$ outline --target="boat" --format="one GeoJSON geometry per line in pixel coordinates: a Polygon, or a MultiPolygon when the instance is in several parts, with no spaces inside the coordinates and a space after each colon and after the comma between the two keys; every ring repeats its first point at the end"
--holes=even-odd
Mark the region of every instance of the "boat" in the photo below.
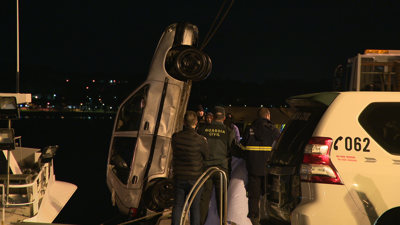
{"type": "Polygon", "coordinates": [[[66,182],[56,180],[54,172],[54,167],[53,158],[59,146],[47,146],[42,149],[25,147],[22,146],[22,140],[21,136],[15,137],[15,133],[11,125],[11,120],[18,120],[20,116],[18,105],[31,102],[31,94],[23,93],[0,93],[0,120],[8,120],[8,127],[0,129],[0,218],[3,224],[28,222],[47,223],[52,223],[57,216],[77,189],[76,185],[66,182]]]}

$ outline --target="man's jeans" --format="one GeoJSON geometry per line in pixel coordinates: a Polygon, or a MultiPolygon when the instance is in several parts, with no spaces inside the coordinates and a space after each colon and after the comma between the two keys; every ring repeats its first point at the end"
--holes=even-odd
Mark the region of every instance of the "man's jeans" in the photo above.
{"type": "MultiPolygon", "coordinates": [[[[172,221],[171,225],[178,225],[180,224],[180,220],[182,213],[183,207],[187,196],[192,188],[196,182],[196,180],[178,180],[174,179],[174,204],[172,212],[172,221]]],[[[192,204],[190,208],[190,224],[193,225],[200,225],[200,200],[203,190],[203,186],[199,191],[194,199],[192,204]]]]}

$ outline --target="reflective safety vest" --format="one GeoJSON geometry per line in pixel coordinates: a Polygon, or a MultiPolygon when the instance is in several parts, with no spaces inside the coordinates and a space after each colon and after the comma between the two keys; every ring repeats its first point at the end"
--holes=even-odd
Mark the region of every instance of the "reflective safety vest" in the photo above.
{"type": "Polygon", "coordinates": [[[272,145],[275,139],[279,136],[280,132],[268,119],[264,118],[258,118],[254,120],[250,126],[248,126],[244,133],[243,138],[239,146],[243,151],[244,158],[246,162],[246,166],[248,173],[258,176],[265,176],[265,172],[266,166],[267,161],[272,149],[272,145]]]}

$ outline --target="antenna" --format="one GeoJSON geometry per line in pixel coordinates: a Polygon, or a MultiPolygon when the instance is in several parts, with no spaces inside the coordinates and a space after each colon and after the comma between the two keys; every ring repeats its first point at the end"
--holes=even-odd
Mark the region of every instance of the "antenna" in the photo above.
{"type": "Polygon", "coordinates": [[[17,64],[16,81],[16,93],[19,93],[19,0],[16,0],[16,10],[17,32],[17,64]]]}

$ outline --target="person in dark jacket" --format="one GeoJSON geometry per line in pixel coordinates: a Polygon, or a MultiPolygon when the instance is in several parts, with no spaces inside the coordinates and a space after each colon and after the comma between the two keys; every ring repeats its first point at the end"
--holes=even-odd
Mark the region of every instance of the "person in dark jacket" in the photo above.
{"type": "Polygon", "coordinates": [[[253,225],[259,224],[259,203],[260,195],[265,194],[265,182],[266,166],[268,158],[271,152],[272,145],[275,139],[279,136],[280,132],[279,131],[270,120],[270,111],[266,108],[260,108],[257,112],[257,118],[245,129],[240,145],[244,153],[244,158],[246,162],[246,167],[248,174],[248,182],[247,186],[248,198],[248,207],[249,211],[248,215],[253,225]]]}
{"type": "MultiPolygon", "coordinates": [[[[228,180],[229,178],[229,159],[231,154],[231,150],[237,147],[234,132],[223,124],[225,117],[225,109],[220,106],[216,106],[213,111],[214,119],[210,124],[206,124],[203,126],[199,126],[198,133],[206,137],[209,145],[210,151],[210,155],[208,159],[203,162],[204,166],[204,171],[211,167],[217,167],[222,170],[226,173],[228,180]]],[[[215,191],[217,200],[218,210],[220,203],[220,190],[221,186],[219,173],[214,173],[204,184],[204,190],[201,199],[200,208],[201,218],[201,224],[203,225],[205,222],[208,214],[209,204],[212,192],[213,187],[215,184],[215,191]]]]}
{"type": "Polygon", "coordinates": [[[202,106],[203,105],[198,105],[197,116],[199,125],[202,124],[204,124],[206,122],[206,118],[204,110],[202,106]]]}
{"type": "MultiPolygon", "coordinates": [[[[173,152],[172,164],[173,168],[174,190],[174,204],[172,212],[172,225],[179,225],[182,212],[186,196],[190,191],[203,172],[203,161],[209,156],[209,149],[207,141],[205,137],[198,134],[195,128],[197,124],[197,117],[196,113],[192,111],[187,111],[184,117],[184,126],[183,130],[177,133],[173,134],[171,141],[171,145],[173,152]]],[[[202,189],[199,190],[190,208],[190,224],[195,225],[200,225],[200,200],[202,193],[202,189]]]]}
{"type": "Polygon", "coordinates": [[[240,143],[241,138],[240,133],[238,128],[233,122],[233,115],[231,113],[227,113],[226,116],[226,120],[225,118],[224,124],[228,127],[229,127],[234,130],[235,134],[235,136],[237,143],[240,143]]]}

